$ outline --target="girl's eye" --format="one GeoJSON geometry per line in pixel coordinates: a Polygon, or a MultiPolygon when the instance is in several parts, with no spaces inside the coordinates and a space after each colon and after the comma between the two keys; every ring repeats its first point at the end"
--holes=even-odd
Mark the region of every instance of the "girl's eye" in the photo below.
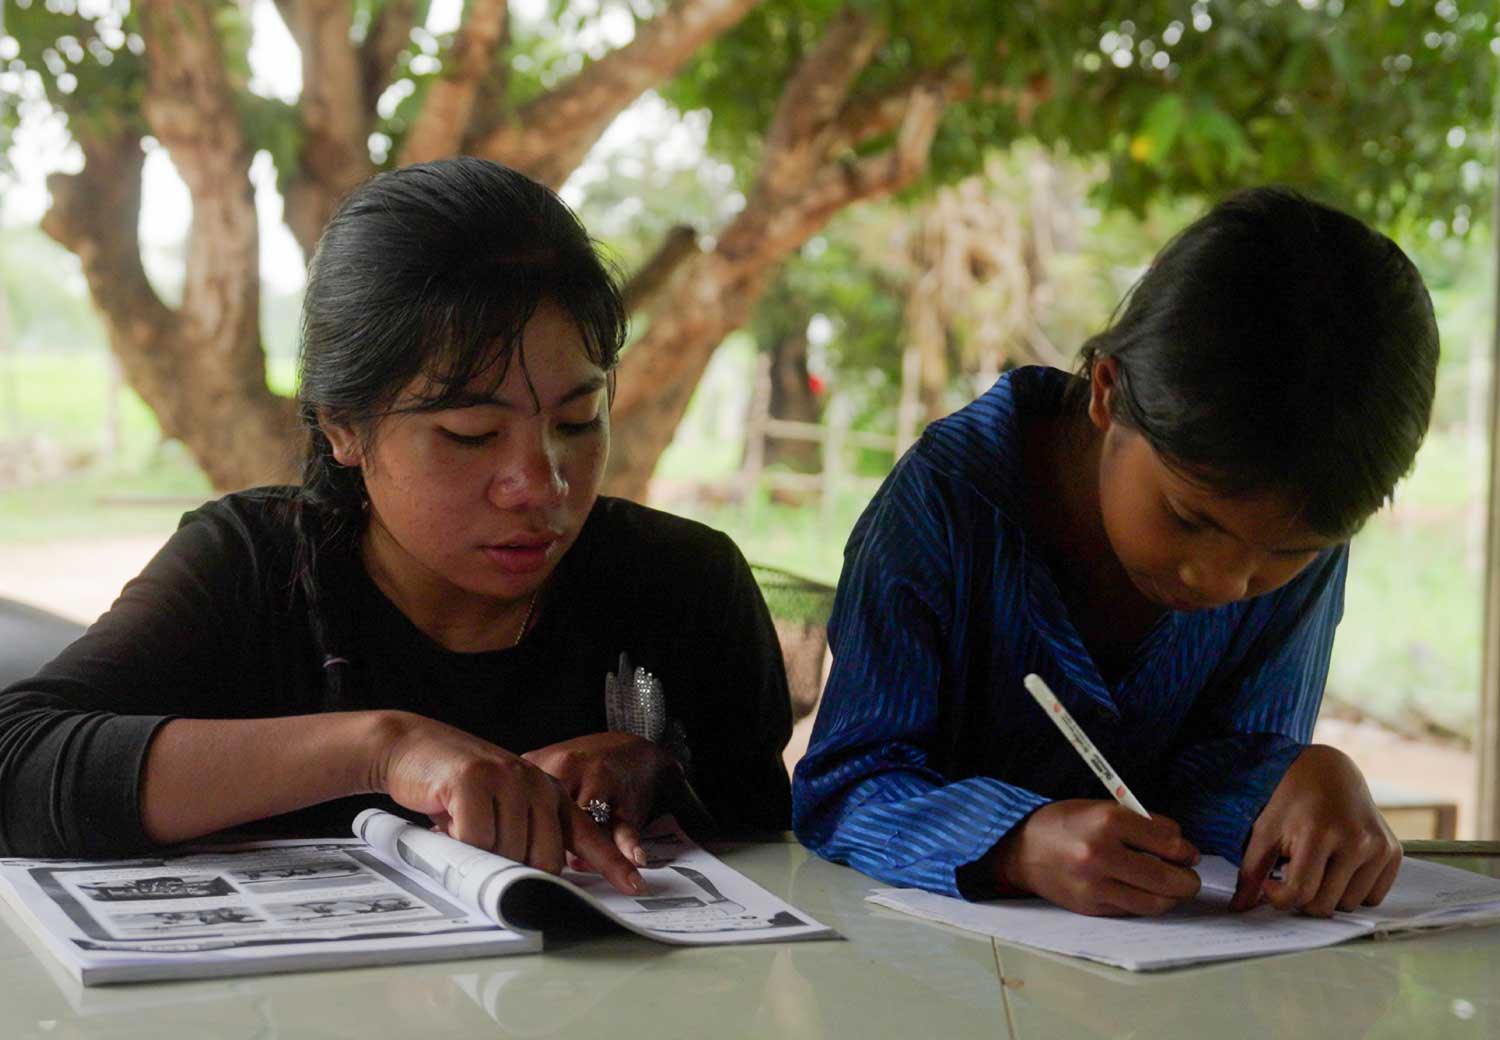
{"type": "Polygon", "coordinates": [[[1166,503],[1165,510],[1177,526],[1187,531],[1197,531],[1202,529],[1204,525],[1179,513],[1170,503],[1166,503]]]}
{"type": "Polygon", "coordinates": [[[603,422],[603,414],[599,413],[592,418],[582,422],[561,422],[558,426],[559,431],[566,436],[580,436],[601,429],[603,422]]]}
{"type": "Polygon", "coordinates": [[[496,435],[493,431],[475,435],[462,434],[439,426],[440,432],[444,438],[456,444],[466,447],[477,447],[489,443],[496,435]]]}
{"type": "Polygon", "coordinates": [[[1273,553],[1274,556],[1289,562],[1297,563],[1299,567],[1317,556],[1320,550],[1314,549],[1296,549],[1292,550],[1278,550],[1273,553]]]}

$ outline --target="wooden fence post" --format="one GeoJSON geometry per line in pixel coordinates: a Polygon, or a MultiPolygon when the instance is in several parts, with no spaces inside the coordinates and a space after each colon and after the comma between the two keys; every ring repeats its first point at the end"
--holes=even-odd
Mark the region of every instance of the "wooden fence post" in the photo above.
{"type": "MultiPolygon", "coordinates": [[[[1493,231],[1495,267],[1492,284],[1495,288],[1493,341],[1489,374],[1489,404],[1488,517],[1485,554],[1480,712],[1475,744],[1478,766],[1478,786],[1477,838],[1490,841],[1500,836],[1500,516],[1496,515],[1500,507],[1500,234],[1493,231]]],[[[1500,230],[1500,183],[1497,183],[1494,198],[1492,228],[1500,230]]],[[[1496,133],[1496,159],[1500,162],[1500,131],[1496,133]]],[[[1500,130],[1500,118],[1495,129],[1500,130]]]]}
{"type": "Polygon", "coordinates": [[[106,350],[106,393],[103,439],[103,451],[106,462],[111,465],[118,465],[122,460],[123,444],[121,400],[124,389],[123,375],[118,358],[112,350],[106,350]]]}
{"type": "Polygon", "coordinates": [[[916,430],[921,409],[921,354],[917,347],[908,344],[902,354],[902,368],[894,458],[899,459],[916,439],[916,430]]]}
{"type": "Polygon", "coordinates": [[[22,429],[19,382],[19,353],[13,339],[8,290],[0,283],[0,378],[3,382],[3,396],[6,425],[18,437],[22,429]]]}
{"type": "Polygon", "coordinates": [[[836,512],[838,494],[842,484],[846,465],[845,452],[851,418],[851,409],[847,397],[840,395],[831,402],[829,410],[829,424],[823,447],[823,478],[821,487],[823,520],[825,524],[831,523],[836,512]]]}
{"type": "Polygon", "coordinates": [[[750,402],[747,410],[746,435],[738,491],[741,502],[748,502],[757,491],[764,465],[771,392],[771,356],[765,353],[758,353],[756,357],[756,369],[750,402]]]}

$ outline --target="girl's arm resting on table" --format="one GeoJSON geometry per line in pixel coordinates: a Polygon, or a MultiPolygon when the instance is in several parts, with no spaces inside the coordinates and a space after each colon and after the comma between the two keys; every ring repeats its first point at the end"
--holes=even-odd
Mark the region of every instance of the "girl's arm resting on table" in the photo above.
{"type": "Polygon", "coordinates": [[[971,870],[959,871],[985,858],[1005,834],[1049,800],[1039,794],[993,778],[976,776],[954,781],[932,765],[932,750],[939,738],[944,660],[959,623],[953,616],[954,546],[965,539],[953,526],[970,503],[949,500],[967,492],[940,484],[924,462],[909,453],[887,480],[852,533],[828,631],[835,656],[807,753],[798,765],[793,783],[793,820],[798,839],[821,856],[850,865],[885,882],[951,895],[990,894],[971,870]]]}
{"type": "Polygon", "coordinates": [[[796,832],[802,843],[824,858],[844,863],[892,885],[919,888],[955,897],[972,897],[993,894],[982,880],[963,868],[983,860],[1008,832],[1049,800],[1037,794],[991,778],[977,777],[945,784],[928,769],[899,764],[873,751],[849,758],[829,770],[805,758],[798,767],[794,784],[796,832]],[[858,777],[853,783],[840,783],[841,777],[858,777]]]}
{"type": "Polygon", "coordinates": [[[351,794],[384,793],[406,808],[444,819],[447,833],[459,840],[554,873],[562,870],[565,850],[572,850],[628,895],[644,890],[636,870],[556,781],[523,759],[461,730],[408,712],[381,710],[244,720],[173,719],[158,731],[148,751],[141,788],[141,825],[150,839],[163,843],[182,841],[231,826],[351,794]]]}
{"type": "Polygon", "coordinates": [[[140,819],[146,838],[159,845],[191,840],[216,831],[350,795],[373,792],[373,764],[383,743],[395,733],[395,723],[379,711],[358,711],[257,719],[172,719],[161,726],[149,746],[140,784],[140,819]]]}

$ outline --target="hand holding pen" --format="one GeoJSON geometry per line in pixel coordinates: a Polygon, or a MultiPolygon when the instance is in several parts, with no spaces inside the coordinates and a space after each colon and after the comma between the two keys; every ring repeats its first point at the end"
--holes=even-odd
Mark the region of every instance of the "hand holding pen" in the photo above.
{"type": "Polygon", "coordinates": [[[1147,812],[1040,678],[1031,674],[1025,679],[1028,690],[1109,790],[1114,801],[1078,799],[1053,802],[1038,809],[995,846],[994,874],[1002,886],[1029,892],[1076,912],[1095,916],[1158,915],[1196,894],[1201,882],[1191,867],[1199,861],[1198,851],[1183,838],[1176,822],[1147,812]]]}

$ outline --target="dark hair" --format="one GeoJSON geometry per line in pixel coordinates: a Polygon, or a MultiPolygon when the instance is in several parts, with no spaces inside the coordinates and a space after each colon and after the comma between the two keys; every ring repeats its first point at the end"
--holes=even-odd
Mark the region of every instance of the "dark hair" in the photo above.
{"type": "Polygon", "coordinates": [[[1308,528],[1328,538],[1346,540],[1390,498],[1397,482],[1411,467],[1430,420],[1439,348],[1431,301],[1416,268],[1393,241],[1350,216],[1283,187],[1249,189],[1229,197],[1170,241],[1127,296],[1111,325],[1084,345],[1074,399],[1087,399],[1088,381],[1099,358],[1114,358],[1119,370],[1111,407],[1115,418],[1144,435],[1163,461],[1203,486],[1224,494],[1275,493],[1286,496],[1308,528]]]}
{"type": "Polygon", "coordinates": [[[576,323],[589,358],[606,372],[613,369],[626,335],[626,316],[616,278],[573,213],[551,190],[510,168],[481,159],[460,157],[383,172],[360,185],[343,201],[324,230],[311,261],[302,310],[298,400],[308,439],[297,511],[299,580],[335,703],[342,697],[340,640],[319,607],[318,556],[325,549],[351,550],[361,534],[366,497],[362,471],[339,465],[317,420],[321,410],[370,441],[380,419],[395,412],[401,391],[423,376],[423,391],[417,402],[403,401],[400,411],[435,410],[450,406],[472,381],[483,376],[498,388],[513,361],[526,365],[519,343],[523,329],[544,300],[556,305],[576,323]]]}

